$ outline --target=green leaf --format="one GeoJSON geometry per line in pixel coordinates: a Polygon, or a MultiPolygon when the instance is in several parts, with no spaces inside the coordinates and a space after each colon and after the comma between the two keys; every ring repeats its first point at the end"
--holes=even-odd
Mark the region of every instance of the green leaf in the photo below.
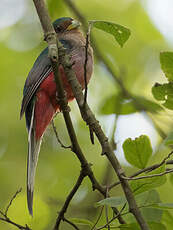
{"type": "Polygon", "coordinates": [[[141,96],[134,96],[134,98],[139,106],[138,111],[144,110],[154,113],[159,111],[162,110],[162,107],[156,103],[152,101],[141,96]]]}
{"type": "Polygon", "coordinates": [[[151,191],[144,192],[139,194],[135,196],[137,203],[139,207],[142,206],[148,206],[154,204],[160,203],[161,202],[158,192],[155,190],[149,190],[151,191]]]}
{"type": "Polygon", "coordinates": [[[121,94],[116,94],[118,95],[114,95],[108,98],[104,101],[100,110],[101,113],[106,115],[111,114],[123,115],[133,113],[137,111],[137,109],[135,107],[132,99],[128,99],[121,96],[121,94]]]}
{"type": "Polygon", "coordinates": [[[162,69],[169,81],[173,81],[173,52],[164,52],[160,53],[160,59],[161,67],[162,69]]]}
{"type": "MultiPolygon", "coordinates": [[[[119,226],[119,229],[122,230],[141,230],[140,226],[136,223],[133,223],[129,224],[123,224],[119,226]]],[[[166,229],[165,225],[164,225],[160,223],[150,222],[148,223],[150,230],[166,230],[166,229]]]]}
{"type": "Polygon", "coordinates": [[[161,106],[156,103],[149,100],[143,97],[139,96],[134,96],[134,99],[125,97],[124,96],[120,94],[116,94],[114,95],[113,95],[108,98],[103,102],[101,107],[100,110],[101,113],[106,115],[110,114],[114,114],[121,115],[130,114],[138,111],[145,110],[155,113],[154,112],[160,111],[162,108],[161,106]]]}
{"type": "Polygon", "coordinates": [[[152,88],[152,93],[156,100],[163,101],[165,102],[162,105],[171,110],[173,110],[173,83],[171,82],[169,83],[162,84],[156,83],[152,88]]]}
{"type": "MultiPolygon", "coordinates": [[[[166,175],[163,175],[163,176],[148,178],[137,180],[131,181],[130,184],[131,188],[134,193],[134,194],[138,194],[143,192],[148,191],[152,189],[160,186],[164,184],[165,184],[166,180],[166,175]]],[[[158,174],[164,172],[165,172],[165,165],[162,165],[161,167],[154,170],[150,173],[144,174],[144,173],[139,176],[145,176],[149,175],[158,174]]]]}
{"type": "Polygon", "coordinates": [[[152,149],[151,145],[150,140],[147,135],[142,135],[139,137],[134,140],[133,140],[130,138],[126,139],[123,144],[123,148],[126,160],[132,165],[137,167],[141,169],[145,168],[148,162],[148,161],[152,154],[152,149]]]}
{"type": "Polygon", "coordinates": [[[153,208],[152,205],[156,204],[161,202],[158,192],[155,190],[151,190],[140,194],[136,196],[135,195],[138,207],[144,207],[142,208],[141,208],[141,212],[146,221],[156,222],[160,222],[161,220],[163,211],[162,210],[153,208]],[[148,206],[147,208],[144,206],[148,206]]]}
{"type": "Polygon", "coordinates": [[[158,203],[156,204],[152,204],[151,207],[163,210],[166,210],[173,209],[173,203],[158,203]]]}
{"type": "Polygon", "coordinates": [[[83,225],[92,226],[93,224],[94,223],[86,219],[76,218],[69,218],[69,220],[73,223],[80,225],[83,225]]]}
{"type": "Polygon", "coordinates": [[[131,33],[129,29],[125,28],[125,27],[118,24],[112,23],[114,22],[102,21],[90,21],[95,28],[99,29],[111,34],[112,35],[113,35],[116,40],[121,47],[123,47],[124,44],[128,39],[131,33]]]}
{"type": "Polygon", "coordinates": [[[117,206],[125,203],[126,202],[126,198],[123,196],[119,196],[121,197],[112,197],[104,199],[98,202],[97,202],[96,206],[102,206],[106,205],[112,207],[117,207],[117,206]]]}

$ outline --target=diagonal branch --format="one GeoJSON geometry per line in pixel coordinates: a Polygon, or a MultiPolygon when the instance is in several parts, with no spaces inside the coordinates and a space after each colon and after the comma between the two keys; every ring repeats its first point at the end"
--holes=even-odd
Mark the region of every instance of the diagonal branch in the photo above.
{"type": "MultiPolygon", "coordinates": [[[[49,57],[50,55],[53,70],[57,89],[58,93],[58,97],[60,106],[60,110],[62,111],[66,126],[71,142],[72,150],[76,155],[79,160],[80,161],[82,170],[84,170],[86,175],[88,176],[92,184],[93,190],[97,189],[105,198],[106,196],[106,189],[102,186],[99,183],[95,177],[91,168],[91,166],[86,159],[79,145],[69,112],[70,112],[70,110],[68,106],[68,103],[61,79],[59,75],[58,67],[59,63],[59,59],[62,55],[62,53],[64,57],[64,49],[58,40],[55,33],[53,26],[51,25],[50,16],[49,16],[47,8],[45,6],[44,0],[33,0],[39,16],[45,36],[45,40],[47,41],[49,50],[49,57]],[[58,51],[59,48],[59,53],[58,51]]],[[[72,67],[70,63],[69,61],[66,67],[70,68],[72,67]]],[[[121,216],[118,217],[120,218],[118,218],[121,224],[123,222],[121,216]]]]}
{"type": "Polygon", "coordinates": [[[85,173],[84,169],[82,169],[79,176],[77,181],[73,188],[67,197],[65,202],[60,212],[59,213],[58,217],[56,221],[56,223],[54,227],[54,230],[60,229],[59,228],[60,223],[63,219],[64,221],[64,215],[67,210],[68,206],[69,206],[70,202],[77,191],[82,183],[83,180],[85,176],[88,176],[85,173]]]}
{"type": "MultiPolygon", "coordinates": [[[[173,151],[171,151],[159,164],[155,164],[151,166],[147,167],[136,172],[127,178],[129,178],[129,180],[145,172],[150,172],[160,167],[164,164],[173,164],[172,160],[167,161],[171,156],[173,153],[173,151]]],[[[119,181],[117,182],[116,182],[109,186],[109,189],[111,189],[116,186],[122,183],[119,181]]],[[[168,172],[166,174],[170,172],[168,170],[168,172]]]]}
{"type": "Polygon", "coordinates": [[[5,212],[4,212],[0,210],[0,220],[4,222],[8,223],[16,227],[21,230],[31,230],[27,224],[24,226],[17,223],[11,220],[8,216],[8,211],[12,204],[14,200],[21,191],[22,189],[21,187],[20,189],[16,191],[16,192],[12,197],[10,200],[10,201],[5,210],[5,212]]]}
{"type": "Polygon", "coordinates": [[[86,123],[88,125],[92,128],[93,131],[96,135],[102,147],[102,155],[106,155],[118,177],[121,182],[122,187],[128,202],[131,213],[133,214],[140,226],[142,230],[147,230],[149,229],[147,224],[144,219],[140,211],[137,206],[134,196],[129,185],[128,181],[123,178],[122,176],[126,176],[123,169],[122,168],[113,151],[107,137],[105,135],[94,115],[90,108],[86,102],[84,107],[84,97],[83,95],[81,86],[77,80],[75,75],[73,71],[69,66],[69,58],[64,54],[65,55],[60,55],[60,63],[63,65],[68,81],[72,88],[73,93],[76,99],[83,119],[86,123]]]}
{"type": "MultiPolygon", "coordinates": [[[[95,36],[90,35],[91,40],[93,49],[94,49],[94,54],[98,60],[104,64],[104,66],[110,74],[114,80],[124,96],[128,98],[130,98],[134,101],[134,105],[137,109],[141,109],[145,111],[147,111],[147,108],[140,102],[136,99],[132,93],[128,91],[128,90],[125,86],[121,78],[119,78],[107,60],[102,53],[97,45],[96,41],[94,37],[95,36]]],[[[87,21],[85,17],[83,16],[75,5],[72,0],[64,0],[64,1],[66,4],[71,10],[79,20],[82,24],[85,32],[87,33],[88,27],[87,21]]],[[[147,113],[147,114],[153,122],[154,126],[156,129],[161,138],[163,139],[167,136],[163,130],[159,127],[149,113],[147,113]]]]}
{"type": "Polygon", "coordinates": [[[73,226],[74,229],[79,230],[80,230],[74,223],[65,218],[62,220],[66,222],[70,225],[73,226]]]}
{"type": "Polygon", "coordinates": [[[159,177],[173,172],[173,169],[169,169],[166,171],[161,173],[149,175],[148,176],[134,177],[136,178],[127,177],[123,176],[124,179],[127,180],[137,180],[151,178],[155,177],[159,177]]]}
{"type": "Polygon", "coordinates": [[[56,138],[58,142],[62,148],[69,149],[67,148],[71,149],[71,146],[65,146],[60,139],[58,135],[58,133],[56,127],[54,123],[54,120],[52,120],[52,127],[55,134],[56,138]]]}
{"type": "Polygon", "coordinates": [[[17,190],[15,194],[14,194],[6,208],[5,212],[5,216],[7,216],[8,212],[9,209],[12,204],[12,203],[17,196],[22,190],[22,188],[18,189],[20,190],[17,190]]]}

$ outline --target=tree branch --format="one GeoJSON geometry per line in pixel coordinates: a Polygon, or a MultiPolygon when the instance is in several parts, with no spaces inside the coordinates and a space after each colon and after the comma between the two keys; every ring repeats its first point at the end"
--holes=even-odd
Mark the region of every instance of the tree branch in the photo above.
{"type": "Polygon", "coordinates": [[[103,212],[104,206],[103,207],[102,205],[101,210],[98,216],[96,221],[92,227],[91,230],[94,230],[101,217],[103,212]]]}
{"type": "Polygon", "coordinates": [[[69,149],[67,148],[71,149],[71,146],[65,146],[60,139],[58,135],[58,133],[56,127],[54,123],[54,120],[52,120],[52,127],[55,134],[56,138],[58,142],[62,148],[69,149]]]}
{"type": "Polygon", "coordinates": [[[83,169],[82,169],[79,176],[77,181],[70,193],[67,197],[65,202],[60,212],[59,213],[58,217],[56,221],[56,223],[54,227],[54,230],[60,229],[59,228],[59,227],[61,220],[64,220],[64,215],[67,210],[68,206],[69,206],[70,202],[80,186],[85,176],[87,176],[87,174],[85,174],[85,170],[83,169]]]}
{"type": "Polygon", "coordinates": [[[73,229],[80,230],[74,223],[65,218],[62,220],[66,222],[69,224],[75,228],[73,229]]]}
{"type": "MultiPolygon", "coordinates": [[[[38,0],[33,0],[43,28],[45,34],[45,38],[48,43],[52,65],[55,77],[60,105],[60,109],[62,110],[66,125],[71,141],[73,150],[76,154],[81,163],[81,167],[86,170],[85,171],[91,180],[95,189],[96,186],[93,182],[97,182],[97,186],[101,187],[96,180],[91,170],[89,165],[82,152],[77,140],[76,136],[69,113],[67,101],[64,91],[61,79],[58,73],[58,55],[60,60],[60,62],[63,66],[67,77],[72,89],[74,96],[75,96],[83,118],[86,122],[92,129],[95,133],[102,147],[102,154],[107,156],[108,159],[111,163],[121,182],[121,184],[127,199],[131,213],[134,215],[141,228],[141,229],[145,230],[149,229],[147,224],[143,218],[139,209],[138,208],[132,192],[127,180],[126,180],[121,176],[126,176],[109,144],[108,139],[103,132],[98,122],[86,102],[84,107],[84,98],[81,87],[76,77],[69,64],[70,62],[68,58],[65,54],[64,49],[58,44],[57,48],[57,39],[53,27],[50,22],[50,18],[44,4],[44,0],[36,1],[38,0]],[[55,55],[54,51],[58,52],[58,47],[63,54],[55,55]],[[56,45],[56,49],[50,49],[55,47],[56,45]]],[[[101,191],[105,196],[105,189],[101,191]]]]}
{"type": "Polygon", "coordinates": [[[86,124],[90,126],[97,137],[102,147],[102,155],[106,155],[118,177],[121,182],[122,187],[128,202],[131,213],[134,215],[141,228],[141,229],[145,230],[149,229],[147,224],[142,216],[140,211],[137,206],[134,196],[128,183],[122,176],[126,177],[125,176],[124,170],[123,170],[112,149],[107,137],[105,135],[100,126],[93,113],[86,102],[84,107],[84,97],[83,95],[81,86],[77,80],[75,75],[73,71],[69,66],[69,57],[64,54],[65,55],[60,55],[60,63],[63,65],[68,81],[72,88],[73,93],[75,97],[81,113],[81,115],[86,124]]]}
{"type": "MultiPolygon", "coordinates": [[[[107,60],[102,54],[99,48],[98,47],[95,39],[94,36],[90,35],[90,39],[94,50],[94,54],[99,61],[103,63],[105,67],[112,77],[121,91],[123,95],[127,97],[127,98],[131,98],[134,102],[135,107],[138,109],[143,109],[145,112],[148,109],[137,100],[136,99],[133,94],[128,91],[123,82],[121,78],[118,77],[107,60]]],[[[88,27],[87,21],[83,15],[80,12],[72,1],[73,0],[64,0],[64,1],[66,4],[71,10],[79,20],[82,24],[85,32],[87,33],[88,27]]],[[[152,118],[150,115],[150,118],[152,121],[158,133],[163,140],[166,136],[167,136],[164,131],[160,128],[152,118]]]]}
{"type": "Polygon", "coordinates": [[[20,188],[20,189],[16,191],[16,192],[12,197],[10,200],[10,201],[5,210],[5,212],[4,212],[0,210],[0,215],[3,217],[0,217],[0,220],[4,222],[8,223],[16,227],[21,230],[31,230],[27,224],[24,226],[21,225],[16,223],[9,218],[8,215],[8,211],[12,204],[14,200],[17,196],[22,190],[22,188],[20,188]]]}
{"type": "Polygon", "coordinates": [[[106,228],[109,224],[113,223],[111,222],[118,218],[119,214],[120,216],[123,211],[126,205],[126,203],[125,203],[119,213],[110,220],[109,221],[109,222],[105,224],[105,225],[98,228],[95,230],[100,230],[106,228]]]}
{"type": "MultiPolygon", "coordinates": [[[[136,172],[129,177],[127,178],[133,178],[145,172],[150,172],[160,167],[164,164],[173,164],[173,161],[171,160],[167,161],[171,156],[173,153],[173,151],[171,151],[159,164],[155,164],[151,166],[147,167],[136,172]]],[[[113,183],[113,184],[109,186],[109,190],[118,185],[122,183],[119,181],[115,183],[113,183]]]]}
{"type": "Polygon", "coordinates": [[[134,178],[122,176],[125,180],[137,180],[151,178],[155,177],[159,177],[165,175],[169,173],[172,173],[173,171],[173,169],[169,169],[166,171],[161,173],[149,175],[147,176],[136,177],[134,178]]]}
{"type": "MultiPolygon", "coordinates": [[[[59,63],[59,60],[62,55],[65,55],[64,49],[58,40],[55,33],[53,26],[48,24],[51,24],[50,18],[48,14],[48,10],[46,8],[43,0],[33,0],[43,28],[45,36],[45,40],[47,41],[49,50],[49,54],[51,59],[54,75],[57,89],[59,102],[60,106],[60,110],[62,111],[64,118],[67,130],[71,141],[72,151],[75,153],[81,164],[81,168],[84,169],[86,174],[89,178],[92,184],[93,190],[97,189],[105,198],[106,196],[106,189],[98,183],[98,182],[95,177],[91,168],[91,166],[87,161],[79,145],[71,119],[69,111],[70,111],[67,100],[66,96],[61,79],[59,75],[58,67],[59,63]],[[56,52],[59,48],[59,52],[55,54],[55,49],[51,49],[55,47],[56,45],[56,52]]],[[[68,64],[68,68],[72,67],[69,61],[68,64]]],[[[123,218],[119,217],[121,223],[122,219],[123,218]]]]}

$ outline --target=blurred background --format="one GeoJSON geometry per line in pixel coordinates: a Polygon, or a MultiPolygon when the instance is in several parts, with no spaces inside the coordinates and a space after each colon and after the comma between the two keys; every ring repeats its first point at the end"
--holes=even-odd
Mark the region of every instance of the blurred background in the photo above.
{"type": "MultiPolygon", "coordinates": [[[[17,189],[23,188],[22,192],[15,200],[9,211],[9,216],[19,224],[28,224],[35,229],[51,229],[55,222],[56,214],[79,175],[80,165],[74,154],[68,150],[62,149],[56,139],[51,127],[46,132],[41,149],[36,178],[34,209],[34,219],[29,216],[26,204],[26,170],[27,148],[27,134],[24,118],[20,122],[19,115],[23,88],[25,80],[35,60],[46,44],[43,40],[43,35],[36,11],[31,0],[1,0],[0,13],[0,53],[1,57],[0,72],[0,165],[0,209],[4,209],[17,189]]],[[[173,0],[101,0],[74,0],[73,2],[81,13],[89,20],[107,20],[123,25],[131,30],[131,36],[122,49],[111,36],[101,31],[93,29],[92,33],[102,54],[118,77],[122,80],[128,91],[147,100],[154,101],[151,91],[151,88],[155,82],[167,82],[160,68],[159,55],[160,51],[171,51],[173,47],[173,29],[172,25],[173,17],[172,11],[173,5],[173,0]]],[[[152,109],[147,112],[142,110],[129,112],[123,115],[119,112],[114,112],[106,105],[114,106],[113,101],[108,102],[113,95],[119,95],[121,90],[113,77],[99,60],[95,59],[95,66],[94,73],[89,85],[88,102],[96,115],[109,138],[113,138],[117,148],[115,153],[126,169],[128,175],[136,170],[128,165],[123,155],[122,146],[123,141],[129,137],[133,138],[143,134],[149,135],[154,151],[150,164],[159,162],[170,150],[162,144],[163,139],[168,135],[173,126],[172,113],[164,109],[159,110],[152,109]],[[115,135],[113,130],[115,127],[115,135]]],[[[109,183],[117,180],[115,176],[110,170],[106,158],[101,156],[101,149],[97,141],[92,145],[89,136],[89,132],[81,118],[75,101],[70,104],[72,110],[71,114],[80,144],[89,162],[93,164],[93,170],[100,183],[109,183]]],[[[95,220],[98,211],[94,204],[102,198],[96,192],[92,192],[90,181],[86,178],[72,202],[66,216],[84,218],[95,220]]],[[[76,17],[63,0],[48,0],[47,3],[52,20],[64,16],[76,17]]],[[[62,115],[60,113],[55,120],[56,126],[60,137],[64,144],[69,145],[69,141],[62,115]]],[[[171,202],[172,196],[170,192],[173,188],[168,176],[167,184],[158,188],[160,198],[165,202],[171,202]]],[[[0,229],[7,230],[16,229],[8,224],[0,222],[0,229]]],[[[116,187],[111,192],[113,196],[122,194],[121,187],[116,187]]],[[[64,224],[63,229],[71,229],[68,225],[64,224]]],[[[173,229],[168,225],[166,229],[173,229]]]]}

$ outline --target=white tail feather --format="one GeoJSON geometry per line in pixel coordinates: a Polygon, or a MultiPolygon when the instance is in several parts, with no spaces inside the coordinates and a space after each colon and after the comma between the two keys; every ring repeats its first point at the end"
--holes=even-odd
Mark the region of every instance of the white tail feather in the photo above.
{"type": "Polygon", "coordinates": [[[35,138],[34,118],[35,104],[36,103],[34,103],[32,111],[32,114],[30,126],[28,136],[28,151],[27,170],[27,197],[28,209],[30,214],[33,215],[33,196],[34,188],[35,176],[38,159],[39,154],[40,150],[40,146],[42,141],[42,138],[41,138],[37,140],[35,138]]]}

